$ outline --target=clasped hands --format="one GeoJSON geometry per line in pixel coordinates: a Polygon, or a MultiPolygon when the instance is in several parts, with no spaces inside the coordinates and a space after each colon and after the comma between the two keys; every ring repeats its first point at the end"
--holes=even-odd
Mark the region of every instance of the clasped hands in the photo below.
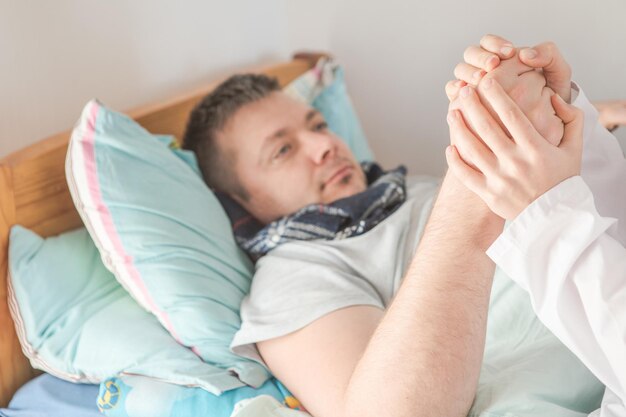
{"type": "Polygon", "coordinates": [[[457,79],[446,84],[446,92],[451,102],[447,119],[449,125],[451,145],[446,149],[446,158],[451,172],[469,189],[479,196],[495,214],[506,219],[513,219],[538,197],[562,181],[580,173],[582,153],[583,112],[568,103],[571,98],[571,69],[554,44],[546,43],[530,48],[517,49],[508,41],[492,34],[481,38],[480,46],[472,46],[466,49],[463,62],[454,69],[457,79]]]}

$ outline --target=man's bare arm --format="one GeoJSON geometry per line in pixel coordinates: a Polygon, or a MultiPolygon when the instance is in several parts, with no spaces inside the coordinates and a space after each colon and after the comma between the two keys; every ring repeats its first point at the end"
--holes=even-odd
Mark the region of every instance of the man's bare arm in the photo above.
{"type": "Polygon", "coordinates": [[[475,195],[458,183],[454,177],[446,175],[419,247],[400,288],[387,312],[369,306],[356,306],[333,312],[292,334],[258,344],[260,352],[274,374],[289,387],[315,417],[344,417],[465,416],[471,404],[475,393],[483,353],[488,303],[494,267],[484,251],[502,230],[503,221],[492,213],[475,195]]]}
{"type": "Polygon", "coordinates": [[[403,283],[394,300],[374,334],[357,366],[346,390],[344,416],[355,416],[465,416],[474,398],[483,354],[489,296],[495,267],[485,254],[486,247],[502,232],[503,221],[491,213],[487,207],[448,174],[444,181],[423,237],[403,283]]]}

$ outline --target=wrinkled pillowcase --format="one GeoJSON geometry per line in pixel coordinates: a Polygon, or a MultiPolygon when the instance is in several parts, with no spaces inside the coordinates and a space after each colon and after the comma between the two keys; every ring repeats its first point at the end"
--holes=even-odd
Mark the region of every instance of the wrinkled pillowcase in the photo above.
{"type": "MultiPolygon", "coordinates": [[[[140,375],[181,385],[195,386],[210,390],[223,374],[223,370],[205,363],[191,351],[177,343],[152,315],[140,307],[120,285],[102,263],[99,252],[84,228],[46,239],[19,225],[11,228],[9,254],[9,306],[23,350],[33,366],[68,381],[88,383],[98,383],[114,375],[140,375]]],[[[242,384],[235,380],[232,389],[242,384]]],[[[223,381],[224,387],[228,387],[229,381],[223,381]]]]}
{"type": "Polygon", "coordinates": [[[249,288],[252,266],[236,245],[229,224],[221,220],[225,214],[198,174],[186,161],[176,157],[166,143],[148,132],[127,116],[109,110],[96,101],[91,101],[86,107],[72,134],[67,156],[66,175],[76,207],[99,250],[105,265],[139,304],[152,313],[179,343],[189,347],[207,363],[220,370],[210,388],[215,393],[243,385],[231,371],[235,372],[243,382],[258,387],[268,378],[268,373],[257,364],[234,355],[228,350],[229,336],[239,328],[239,303],[249,288]]]}

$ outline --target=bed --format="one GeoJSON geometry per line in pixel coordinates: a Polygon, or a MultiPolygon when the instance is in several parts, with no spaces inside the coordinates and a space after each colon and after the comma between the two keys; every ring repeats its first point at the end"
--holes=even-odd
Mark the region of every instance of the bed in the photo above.
{"type": "MultiPolygon", "coordinates": [[[[7,260],[9,231],[12,225],[19,224],[29,228],[45,237],[54,235],[80,227],[82,223],[70,196],[65,176],[64,164],[70,134],[68,130],[35,143],[0,160],[0,407],[5,407],[18,388],[42,372],[33,369],[21,349],[7,303],[7,260]]],[[[158,103],[154,103],[126,112],[149,131],[154,133],[174,135],[178,140],[182,137],[188,114],[198,100],[209,92],[218,84],[220,79],[189,93],[158,103]]],[[[283,86],[314,66],[320,56],[326,54],[314,53],[296,53],[290,61],[267,66],[245,69],[246,72],[259,72],[276,77],[283,86]]]]}
{"type": "MultiPolygon", "coordinates": [[[[497,273],[489,311],[500,310],[490,316],[488,331],[488,348],[475,402],[470,416],[522,416],[549,415],[566,417],[586,415],[599,406],[603,388],[563,345],[540,324],[532,310],[526,293],[501,274],[497,273]],[[569,375],[569,384],[562,383],[565,372],[569,375]],[[528,328],[533,329],[533,338],[526,338],[528,328]],[[520,338],[530,341],[520,348],[520,338]],[[546,355],[536,355],[537,349],[545,351],[546,355]]],[[[8,265],[8,245],[11,226],[20,224],[44,237],[54,236],[75,229],[83,229],[84,224],[75,208],[66,180],[65,162],[70,134],[69,130],[38,142],[0,160],[0,328],[0,408],[6,407],[11,399],[23,398],[22,404],[28,404],[40,394],[22,395],[27,388],[40,381],[39,387],[51,397],[76,397],[72,392],[78,385],[52,379],[53,375],[45,374],[35,379],[41,372],[33,369],[22,351],[9,310],[7,285],[8,265]],[[15,395],[18,389],[34,378],[32,383],[15,395]],[[61,388],[46,391],[48,385],[61,388]]],[[[154,134],[169,134],[180,140],[190,111],[197,101],[213,89],[221,79],[187,94],[127,112],[137,122],[154,134]]],[[[277,77],[281,85],[285,86],[309,70],[319,78],[318,58],[327,54],[297,54],[289,61],[245,71],[258,72],[277,77]]],[[[296,416],[298,401],[281,391],[278,396],[293,410],[281,409],[281,416],[296,416]],[[294,400],[293,404],[287,404],[287,399],[294,400]]],[[[43,316],[50,316],[50,310],[41,301],[43,297],[33,297],[37,304],[42,306],[43,316]]],[[[107,398],[107,381],[103,381],[97,399],[107,398]]],[[[265,406],[259,402],[259,408],[239,417],[263,415],[255,411],[265,406]]],[[[51,272],[45,268],[45,273],[37,275],[47,282],[51,272]]],[[[98,386],[91,385],[89,396],[96,397],[98,386]]],[[[54,415],[46,407],[44,415],[54,415]]],[[[142,151],[146,149],[143,143],[138,145],[142,151]]],[[[249,383],[245,388],[257,386],[249,383]]],[[[93,397],[86,401],[93,404],[93,397]]],[[[98,344],[103,340],[97,336],[98,344]]],[[[233,395],[240,390],[232,390],[233,395]]],[[[67,413],[57,415],[66,417],[67,413]]]]}

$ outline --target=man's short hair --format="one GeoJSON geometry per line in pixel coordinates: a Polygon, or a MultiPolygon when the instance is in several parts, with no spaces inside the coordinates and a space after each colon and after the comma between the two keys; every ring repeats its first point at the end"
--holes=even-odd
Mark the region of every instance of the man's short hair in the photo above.
{"type": "Polygon", "coordinates": [[[221,84],[198,103],[191,113],[187,125],[183,140],[183,147],[195,152],[204,180],[208,186],[215,190],[237,195],[245,200],[249,200],[249,195],[232,168],[235,162],[235,155],[220,148],[216,139],[217,134],[234,114],[238,110],[245,105],[263,99],[273,92],[281,90],[277,80],[264,75],[256,74],[240,74],[232,76],[221,84]]]}

